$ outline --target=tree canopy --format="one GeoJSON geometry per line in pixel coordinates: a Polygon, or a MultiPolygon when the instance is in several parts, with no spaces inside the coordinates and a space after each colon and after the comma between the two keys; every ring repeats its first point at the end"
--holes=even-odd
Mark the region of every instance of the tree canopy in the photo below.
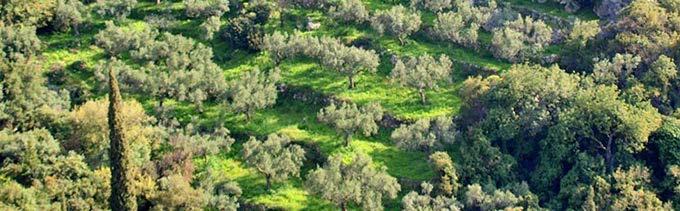
{"type": "Polygon", "coordinates": [[[358,132],[366,136],[372,135],[378,133],[378,121],[382,120],[383,112],[383,108],[378,104],[373,103],[362,107],[360,107],[355,104],[343,103],[338,106],[334,103],[320,110],[317,115],[317,118],[320,122],[328,124],[335,128],[340,133],[343,135],[344,143],[345,146],[349,146],[351,140],[353,135],[358,132]]]}
{"type": "Polygon", "coordinates": [[[422,23],[420,17],[420,13],[416,11],[411,11],[404,7],[400,5],[391,8],[387,10],[380,10],[375,13],[371,22],[371,26],[381,34],[386,33],[395,36],[403,46],[405,43],[405,38],[409,36],[419,30],[422,23]]]}
{"type": "Polygon", "coordinates": [[[338,206],[344,211],[353,203],[359,204],[363,209],[370,210],[383,210],[382,199],[386,198],[394,199],[401,188],[397,180],[389,175],[384,168],[379,168],[373,167],[372,159],[366,155],[362,154],[357,154],[352,157],[349,163],[344,162],[341,156],[332,156],[324,166],[310,172],[307,177],[306,186],[310,192],[332,202],[338,206]]]}
{"type": "Polygon", "coordinates": [[[246,163],[253,166],[259,172],[264,175],[267,183],[266,189],[269,190],[271,187],[271,181],[277,181],[284,180],[291,176],[298,177],[300,173],[300,169],[305,159],[305,152],[301,147],[291,143],[290,139],[283,135],[272,134],[268,136],[266,141],[259,141],[252,137],[244,145],[242,152],[246,163]]]}

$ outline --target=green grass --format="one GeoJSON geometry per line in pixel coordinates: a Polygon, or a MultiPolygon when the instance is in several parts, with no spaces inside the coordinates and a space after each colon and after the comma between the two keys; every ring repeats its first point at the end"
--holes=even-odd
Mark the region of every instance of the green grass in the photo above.
{"type": "Polygon", "coordinates": [[[259,204],[264,205],[270,208],[278,208],[286,210],[334,210],[333,205],[328,202],[308,194],[303,188],[301,179],[297,178],[290,179],[285,182],[274,182],[270,191],[265,190],[266,183],[265,178],[252,169],[245,166],[241,160],[236,159],[238,153],[236,148],[231,153],[227,153],[196,160],[197,165],[202,169],[210,168],[212,171],[217,173],[219,178],[237,182],[243,191],[242,198],[246,199],[245,201],[252,204],[259,204]]]}
{"type": "MultiPolygon", "coordinates": [[[[421,105],[416,90],[402,87],[390,82],[388,78],[391,68],[389,56],[382,56],[378,72],[374,74],[364,73],[357,78],[357,88],[348,90],[347,78],[331,70],[327,70],[317,65],[317,61],[305,60],[287,60],[282,66],[284,83],[305,87],[346,100],[361,104],[372,102],[379,102],[386,108],[389,113],[400,119],[412,120],[445,115],[451,115],[457,112],[460,102],[456,92],[464,78],[460,66],[455,69],[452,83],[442,83],[439,89],[433,90],[428,90],[427,95],[429,101],[428,105],[421,105]]],[[[346,25],[340,26],[321,12],[298,9],[291,11],[298,17],[308,17],[313,20],[321,23],[321,29],[304,33],[313,36],[332,36],[346,43],[359,38],[367,38],[373,41],[373,46],[378,46],[387,53],[402,56],[416,56],[426,54],[434,55],[447,54],[453,61],[473,64],[495,70],[501,70],[509,68],[511,64],[493,58],[490,52],[483,50],[474,50],[465,48],[449,43],[431,41],[421,36],[415,35],[402,46],[396,38],[386,35],[381,35],[364,25],[346,25]]],[[[280,30],[291,32],[295,29],[296,21],[289,21],[280,30]]],[[[229,70],[229,72],[239,72],[248,68],[253,68],[253,65],[240,65],[236,71],[229,70]]],[[[252,58],[262,61],[263,57],[252,58]]],[[[377,8],[383,7],[371,6],[377,8]]]]}
{"type": "MultiPolygon", "coordinates": [[[[421,105],[415,90],[398,86],[390,82],[387,78],[391,69],[389,57],[385,56],[381,59],[381,65],[378,74],[365,73],[357,78],[358,87],[352,91],[347,88],[347,79],[330,70],[323,70],[318,66],[310,67],[310,62],[303,62],[299,66],[293,61],[288,61],[284,68],[283,82],[298,86],[304,86],[323,93],[361,104],[374,101],[380,102],[387,110],[391,114],[398,118],[410,120],[456,114],[460,103],[456,91],[464,79],[461,75],[462,69],[456,68],[450,84],[442,83],[438,90],[428,90],[429,104],[421,105]]],[[[297,9],[291,11],[298,17],[309,17],[322,23],[322,27],[318,30],[305,33],[315,36],[331,36],[342,40],[347,43],[363,36],[375,41],[375,45],[385,49],[388,53],[404,56],[415,56],[425,54],[437,55],[446,54],[454,61],[474,64],[487,68],[497,70],[507,69],[511,64],[494,59],[490,53],[484,50],[472,50],[449,43],[431,41],[426,38],[414,35],[414,39],[409,39],[405,45],[400,45],[396,38],[385,35],[380,35],[369,27],[358,25],[349,25],[340,27],[332,20],[320,11],[313,11],[297,9]]],[[[245,51],[233,49],[227,44],[218,40],[207,42],[200,37],[200,30],[195,30],[201,22],[194,19],[179,20],[179,25],[169,30],[170,32],[190,37],[205,44],[213,47],[216,63],[226,70],[224,75],[229,79],[236,78],[245,71],[257,68],[266,69],[269,62],[266,55],[249,53],[245,51]]],[[[135,11],[131,18],[127,20],[123,24],[133,28],[140,28],[146,26],[140,13],[158,12],[161,7],[145,1],[135,11]]],[[[289,32],[293,31],[297,23],[289,20],[281,29],[289,32]]],[[[83,60],[92,61],[93,59],[67,53],[76,60],[83,60]]],[[[181,17],[182,13],[177,11],[178,3],[172,3],[171,7],[176,15],[181,17]]],[[[386,8],[392,5],[381,3],[382,6],[372,6],[369,8],[386,8]]],[[[61,48],[61,52],[69,50],[61,48]]]]}
{"type": "MultiPolygon", "coordinates": [[[[400,178],[419,181],[429,180],[435,175],[428,163],[426,153],[404,151],[396,148],[389,138],[390,131],[384,128],[376,135],[369,138],[356,134],[349,147],[343,147],[341,137],[330,127],[317,122],[315,117],[321,105],[301,102],[290,99],[280,99],[274,107],[256,112],[251,121],[245,121],[243,115],[235,114],[223,105],[216,102],[207,102],[202,113],[197,112],[196,107],[188,103],[168,100],[163,105],[175,107],[175,117],[183,123],[189,123],[193,117],[198,117],[201,124],[223,123],[239,139],[231,151],[195,160],[199,175],[209,168],[226,179],[238,182],[243,190],[243,200],[249,203],[265,205],[270,208],[278,208],[286,210],[338,210],[335,206],[306,192],[301,178],[293,178],[286,181],[274,183],[272,191],[265,191],[265,178],[245,165],[240,158],[240,146],[248,136],[263,137],[272,133],[284,134],[299,142],[317,145],[325,156],[337,154],[347,156],[357,153],[365,153],[372,157],[376,166],[385,166],[390,175],[400,178]]],[[[378,101],[391,114],[398,118],[412,120],[437,116],[457,114],[461,102],[456,92],[465,78],[459,64],[455,69],[450,83],[441,83],[439,89],[427,91],[428,105],[421,105],[416,90],[395,85],[388,79],[392,66],[387,55],[381,55],[381,64],[376,73],[364,73],[357,77],[357,88],[348,90],[346,77],[334,71],[321,67],[318,61],[307,59],[290,59],[281,64],[283,83],[362,104],[378,101]]],[[[366,25],[339,25],[318,10],[294,10],[297,20],[286,22],[281,28],[275,16],[266,26],[268,32],[275,30],[292,32],[300,22],[309,17],[323,24],[320,29],[305,33],[314,36],[333,36],[347,43],[359,38],[367,38],[373,41],[376,49],[401,56],[432,55],[447,54],[453,61],[473,64],[500,71],[510,67],[510,63],[494,59],[488,51],[469,49],[449,43],[430,40],[419,34],[410,37],[405,45],[401,46],[395,37],[379,34],[366,25]]],[[[128,20],[121,21],[120,25],[135,28],[147,27],[143,19],[145,14],[161,12],[165,6],[178,18],[179,24],[168,31],[190,37],[213,48],[214,60],[224,71],[225,79],[234,80],[244,72],[256,68],[268,68],[272,66],[266,53],[252,53],[232,48],[226,43],[218,39],[211,41],[203,40],[199,29],[200,20],[188,19],[183,15],[181,3],[176,1],[169,4],[156,5],[152,2],[140,2],[128,20]]],[[[54,33],[40,37],[47,47],[43,54],[46,69],[57,63],[67,66],[79,61],[85,63],[86,71],[68,73],[72,81],[83,81],[93,91],[98,84],[94,79],[92,69],[99,60],[105,58],[102,50],[93,45],[93,37],[103,26],[104,19],[95,15],[90,27],[83,30],[79,37],[68,33],[54,33]]],[[[141,95],[127,95],[140,101],[148,112],[152,113],[157,101],[141,95]]],[[[365,0],[366,5],[372,10],[389,8],[395,4],[374,0],[365,0]]],[[[386,210],[397,210],[400,202],[399,198],[385,201],[386,210]]],[[[483,43],[490,42],[490,32],[481,32],[480,37],[483,43]]],[[[435,17],[433,13],[425,12],[423,18],[427,24],[435,17]]],[[[313,166],[304,166],[302,178],[313,166]]],[[[402,190],[401,196],[411,190],[402,190]]],[[[401,1],[405,6],[409,1],[401,1]]],[[[229,19],[225,15],[223,23],[229,19]]],[[[551,52],[560,48],[550,48],[551,52]]]]}
{"type": "Polygon", "coordinates": [[[456,113],[461,101],[456,95],[460,83],[444,84],[439,89],[427,91],[428,102],[425,106],[420,103],[417,91],[413,89],[399,86],[390,82],[387,75],[382,72],[374,74],[363,74],[356,78],[356,86],[353,90],[348,88],[348,78],[332,70],[324,69],[318,63],[302,60],[286,61],[281,66],[284,75],[283,79],[284,83],[302,87],[307,87],[320,92],[326,95],[332,95],[338,98],[351,101],[360,104],[366,104],[372,102],[379,102],[390,113],[401,119],[415,119],[453,114],[456,113]]]}
{"type": "MultiPolygon", "coordinates": [[[[273,184],[273,189],[268,192],[264,189],[265,185],[264,178],[251,168],[247,167],[239,157],[241,145],[247,136],[253,136],[262,137],[272,133],[285,134],[295,141],[319,145],[322,154],[327,155],[339,154],[345,156],[350,156],[356,153],[364,153],[372,157],[376,166],[386,166],[390,175],[400,178],[406,178],[412,180],[428,180],[435,175],[427,163],[427,154],[419,152],[408,152],[397,149],[388,139],[389,131],[381,130],[379,134],[374,137],[355,136],[349,147],[343,147],[341,137],[332,129],[315,121],[315,113],[320,107],[282,99],[275,107],[257,112],[250,121],[245,121],[244,116],[240,115],[229,114],[225,119],[225,124],[234,134],[242,134],[239,141],[235,145],[231,152],[196,160],[201,169],[211,168],[220,173],[222,177],[239,183],[244,191],[244,198],[251,203],[266,205],[271,208],[279,208],[287,210],[334,210],[333,205],[308,194],[304,189],[301,178],[292,178],[285,182],[278,182],[273,184]]],[[[387,200],[388,206],[398,207],[400,199],[387,200]]],[[[210,108],[202,117],[214,116],[210,111],[219,110],[219,106],[214,106],[218,109],[210,108]]],[[[304,166],[303,170],[312,170],[316,166],[304,166]]],[[[402,194],[411,190],[402,190],[402,194]]],[[[303,171],[302,176],[304,177],[307,172],[303,171]]]]}
{"type": "Polygon", "coordinates": [[[273,133],[285,134],[295,140],[310,143],[317,144],[325,155],[339,154],[347,155],[357,152],[365,153],[371,156],[376,164],[386,166],[390,174],[397,177],[419,180],[427,180],[434,175],[427,163],[427,154],[419,152],[408,152],[397,149],[388,138],[391,131],[381,130],[378,135],[371,137],[364,137],[356,134],[349,147],[342,147],[342,137],[331,128],[316,121],[316,113],[321,107],[290,100],[281,100],[276,106],[256,113],[250,121],[245,121],[243,115],[228,115],[225,125],[233,132],[256,136],[263,136],[273,133]]]}

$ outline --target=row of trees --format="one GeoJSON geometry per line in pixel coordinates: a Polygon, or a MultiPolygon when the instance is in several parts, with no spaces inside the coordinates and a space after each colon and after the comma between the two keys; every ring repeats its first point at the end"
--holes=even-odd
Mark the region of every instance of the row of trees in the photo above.
{"type": "Polygon", "coordinates": [[[476,4],[470,1],[426,0],[413,0],[411,9],[398,5],[386,10],[378,10],[370,18],[368,13],[361,1],[350,1],[341,3],[331,7],[329,14],[342,22],[354,21],[359,24],[369,20],[373,28],[381,34],[389,34],[396,37],[403,46],[406,38],[420,30],[422,24],[419,11],[415,9],[422,7],[437,12],[437,17],[429,31],[432,38],[448,41],[467,47],[479,48],[478,34],[481,27],[486,26],[487,30],[491,30],[493,35],[489,48],[495,57],[515,62],[539,58],[545,47],[549,45],[552,40],[553,32],[551,27],[539,20],[535,20],[528,16],[524,17],[518,14],[508,20],[502,17],[505,13],[499,9],[494,1],[483,4],[476,4]],[[503,23],[499,26],[492,26],[492,22],[499,20],[503,23]]]}
{"type": "Polygon", "coordinates": [[[150,96],[158,100],[158,104],[162,109],[165,99],[192,102],[201,112],[203,103],[209,100],[228,103],[234,111],[242,113],[249,119],[255,110],[265,108],[275,103],[277,96],[276,84],[280,78],[280,71],[276,69],[266,72],[256,69],[248,72],[232,83],[227,83],[222,74],[221,68],[212,61],[213,54],[211,48],[184,36],[165,33],[159,36],[155,30],[148,28],[137,30],[117,26],[109,22],[106,28],[95,36],[97,45],[101,46],[113,59],[102,62],[95,67],[95,74],[100,81],[106,80],[108,71],[116,71],[122,82],[122,89],[130,93],[143,94],[150,96]],[[115,57],[129,51],[132,59],[143,66],[139,68],[132,68],[115,57]]]}
{"type": "MultiPolygon", "coordinates": [[[[298,34],[289,35],[285,33],[275,32],[272,34],[266,35],[263,41],[263,47],[268,52],[271,59],[276,66],[286,59],[295,57],[299,55],[314,58],[318,58],[325,67],[338,71],[348,76],[350,89],[355,87],[354,77],[362,71],[374,72],[379,64],[377,55],[371,50],[365,50],[355,47],[347,47],[335,39],[324,37],[317,38],[298,34]]],[[[428,55],[423,55],[419,57],[409,58],[405,61],[397,60],[391,74],[392,81],[401,85],[411,87],[417,89],[423,104],[426,103],[425,89],[430,89],[437,88],[440,81],[450,81],[452,68],[452,62],[447,56],[443,55],[436,59],[428,55]]]]}
{"type": "Polygon", "coordinates": [[[372,50],[366,50],[351,46],[346,46],[336,39],[328,37],[319,37],[307,36],[296,33],[290,35],[285,33],[275,32],[264,37],[263,44],[263,49],[267,51],[271,59],[277,66],[285,59],[303,56],[319,60],[323,66],[329,69],[340,72],[348,77],[350,90],[355,87],[355,77],[364,71],[375,72],[379,64],[379,59],[377,54],[372,50]]]}

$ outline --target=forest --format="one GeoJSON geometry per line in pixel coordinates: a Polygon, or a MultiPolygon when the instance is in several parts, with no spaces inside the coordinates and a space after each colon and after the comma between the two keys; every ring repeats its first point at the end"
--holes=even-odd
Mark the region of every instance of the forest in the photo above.
{"type": "Polygon", "coordinates": [[[567,210],[680,210],[680,0],[0,0],[0,210],[394,210],[417,211],[567,210]]]}

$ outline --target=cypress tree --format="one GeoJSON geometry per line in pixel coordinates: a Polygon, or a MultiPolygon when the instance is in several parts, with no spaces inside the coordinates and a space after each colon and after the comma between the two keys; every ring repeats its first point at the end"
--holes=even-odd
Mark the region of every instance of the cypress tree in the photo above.
{"type": "Polygon", "coordinates": [[[123,117],[121,113],[123,104],[121,95],[117,80],[113,69],[109,69],[109,86],[110,88],[109,101],[108,122],[110,131],[110,148],[109,152],[111,171],[111,186],[110,207],[113,210],[137,210],[136,200],[130,189],[130,181],[131,164],[129,161],[130,153],[129,146],[126,139],[123,128],[123,117]]]}

